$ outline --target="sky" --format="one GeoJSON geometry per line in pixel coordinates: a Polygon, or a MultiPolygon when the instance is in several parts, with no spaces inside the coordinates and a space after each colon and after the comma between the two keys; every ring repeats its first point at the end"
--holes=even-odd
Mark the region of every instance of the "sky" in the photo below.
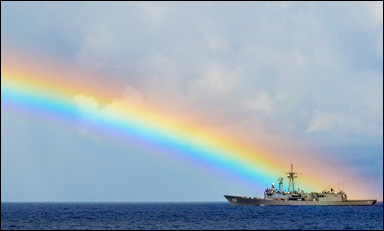
{"type": "MultiPolygon", "coordinates": [[[[351,199],[383,199],[383,2],[112,2],[2,2],[1,10],[1,201],[34,202],[184,202],[225,201],[224,195],[263,196],[264,189],[290,169],[290,163],[299,172],[298,185],[309,190],[320,191],[328,187],[343,188],[351,199]]],[[[285,177],[285,189],[289,183],[285,177]]]]}

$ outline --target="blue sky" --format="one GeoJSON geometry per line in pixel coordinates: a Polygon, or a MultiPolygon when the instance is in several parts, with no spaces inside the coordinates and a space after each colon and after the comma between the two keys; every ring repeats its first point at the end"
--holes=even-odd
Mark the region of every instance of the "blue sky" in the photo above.
{"type": "MultiPolygon", "coordinates": [[[[305,147],[323,152],[324,158],[344,164],[340,168],[350,169],[367,183],[363,186],[376,189],[368,195],[382,200],[383,161],[383,2],[180,2],[93,2],[1,2],[1,48],[17,49],[43,57],[62,60],[82,68],[105,74],[106,87],[116,92],[116,97],[126,94],[133,94],[166,108],[174,108],[201,117],[222,129],[246,134],[272,150],[284,150],[305,147]],[[295,142],[295,147],[273,142],[284,137],[295,142]]],[[[1,201],[224,201],[223,194],[261,195],[262,188],[241,184],[194,165],[179,162],[161,155],[107,139],[84,134],[81,129],[47,121],[36,115],[17,113],[2,105],[1,118],[1,201]]]]}

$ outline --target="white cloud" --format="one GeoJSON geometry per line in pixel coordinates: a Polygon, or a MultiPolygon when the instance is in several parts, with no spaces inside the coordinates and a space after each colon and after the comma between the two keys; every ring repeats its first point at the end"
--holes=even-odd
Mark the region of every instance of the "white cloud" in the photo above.
{"type": "Polygon", "coordinates": [[[80,95],[76,95],[73,99],[73,103],[74,102],[79,112],[85,113],[87,114],[98,110],[98,102],[92,97],[87,96],[82,94],[78,94],[80,95]]]}
{"type": "Polygon", "coordinates": [[[272,113],[273,111],[273,101],[269,96],[268,94],[263,94],[258,97],[254,99],[250,99],[244,102],[246,107],[256,111],[261,112],[268,114],[272,113]]]}
{"type": "Polygon", "coordinates": [[[203,4],[146,2],[137,3],[96,4],[91,7],[86,4],[49,4],[45,7],[36,25],[41,36],[52,32],[53,28],[62,28],[65,41],[70,40],[75,61],[85,66],[94,68],[105,74],[105,88],[118,81],[120,87],[114,89],[116,99],[132,98],[187,115],[197,116],[211,122],[226,126],[233,124],[254,123],[258,131],[295,134],[317,135],[321,133],[333,139],[360,132],[363,137],[378,133],[372,127],[380,127],[382,121],[376,108],[380,108],[382,90],[378,76],[383,75],[379,67],[372,67],[372,63],[382,60],[382,23],[383,17],[382,2],[364,3],[334,3],[324,4],[312,3],[300,4],[288,2],[268,3],[229,3],[225,5],[213,3],[203,4]],[[366,46],[374,47],[379,55],[361,54],[361,49],[366,50],[366,46]],[[332,136],[336,127],[342,128],[345,133],[332,136]],[[130,89],[129,97],[123,93],[124,89],[130,89]],[[356,108],[360,109],[352,116],[356,108]]]}
{"type": "Polygon", "coordinates": [[[321,132],[325,134],[330,133],[336,134],[339,136],[357,135],[374,136],[378,136],[382,135],[382,129],[369,123],[362,121],[358,118],[350,115],[326,114],[322,112],[317,112],[316,114],[310,122],[306,131],[308,133],[317,133],[321,132]]]}
{"type": "Polygon", "coordinates": [[[197,32],[202,34],[205,41],[208,45],[209,50],[214,51],[224,50],[228,47],[228,42],[224,33],[226,29],[225,25],[223,25],[223,23],[213,19],[205,15],[200,18],[196,20],[198,22],[196,26],[196,27],[198,31],[197,32]]]}
{"type": "Polygon", "coordinates": [[[101,25],[94,28],[91,28],[87,35],[83,39],[82,43],[80,47],[79,52],[76,56],[76,60],[80,63],[87,66],[101,66],[109,64],[109,60],[113,54],[113,52],[115,49],[115,43],[116,43],[114,31],[104,25],[101,25]]]}
{"type": "Polygon", "coordinates": [[[81,135],[91,137],[94,139],[100,140],[101,138],[100,136],[91,130],[88,126],[93,123],[98,122],[99,104],[94,98],[83,94],[78,94],[72,99],[72,103],[74,103],[77,109],[78,116],[77,121],[77,127],[78,131],[81,135]]]}
{"type": "Polygon", "coordinates": [[[127,86],[123,91],[122,95],[124,99],[125,98],[128,98],[133,101],[136,102],[143,102],[144,98],[143,99],[143,94],[136,89],[130,86],[127,86]]]}
{"type": "Polygon", "coordinates": [[[204,64],[201,66],[202,68],[199,72],[198,79],[197,77],[194,81],[190,81],[189,86],[189,93],[193,99],[200,99],[204,100],[209,99],[217,99],[217,97],[224,97],[229,95],[240,86],[238,84],[242,82],[243,74],[242,68],[240,67],[229,68],[219,62],[211,60],[206,60],[204,64]]]}
{"type": "Polygon", "coordinates": [[[163,55],[156,51],[149,53],[146,57],[141,63],[142,74],[144,78],[143,80],[143,87],[148,94],[154,93],[160,95],[178,94],[179,84],[182,79],[177,75],[177,71],[174,63],[170,58],[163,55]]]}
{"type": "Polygon", "coordinates": [[[347,123],[348,120],[342,116],[338,115],[329,115],[321,113],[318,113],[310,122],[307,132],[311,133],[312,132],[329,132],[330,128],[334,129],[336,124],[342,124],[347,123]]]}

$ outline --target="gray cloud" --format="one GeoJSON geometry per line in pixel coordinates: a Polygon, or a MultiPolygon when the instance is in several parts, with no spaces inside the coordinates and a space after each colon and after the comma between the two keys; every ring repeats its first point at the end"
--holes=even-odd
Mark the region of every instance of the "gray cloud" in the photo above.
{"type": "Polygon", "coordinates": [[[263,123],[263,131],[275,130],[281,133],[287,133],[311,139],[313,133],[322,134],[332,143],[336,140],[341,142],[346,135],[359,133],[362,137],[382,136],[382,63],[382,53],[378,57],[376,52],[382,50],[382,11],[379,3],[301,3],[208,3],[204,4],[147,2],[141,3],[92,4],[74,3],[69,4],[59,3],[44,4],[35,26],[43,38],[57,26],[64,31],[58,41],[72,41],[72,60],[83,66],[114,74],[106,79],[106,88],[117,86],[107,82],[120,81],[119,88],[115,89],[117,97],[127,86],[141,93],[146,101],[158,103],[165,107],[178,108],[205,118],[209,121],[217,123],[240,123],[256,117],[259,125],[263,123]]]}

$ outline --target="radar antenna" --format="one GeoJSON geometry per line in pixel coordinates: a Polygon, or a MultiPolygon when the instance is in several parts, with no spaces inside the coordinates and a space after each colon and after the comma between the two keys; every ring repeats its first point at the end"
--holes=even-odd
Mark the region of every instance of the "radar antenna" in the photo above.
{"type": "Polygon", "coordinates": [[[299,173],[293,172],[293,164],[291,164],[291,171],[287,173],[287,172],[285,173],[289,176],[287,176],[289,180],[289,186],[288,191],[294,192],[294,178],[295,178],[299,177],[296,175],[299,173]]]}
{"type": "Polygon", "coordinates": [[[283,179],[285,178],[280,177],[279,179],[278,177],[279,185],[279,191],[282,192],[283,190],[283,179]]]}

